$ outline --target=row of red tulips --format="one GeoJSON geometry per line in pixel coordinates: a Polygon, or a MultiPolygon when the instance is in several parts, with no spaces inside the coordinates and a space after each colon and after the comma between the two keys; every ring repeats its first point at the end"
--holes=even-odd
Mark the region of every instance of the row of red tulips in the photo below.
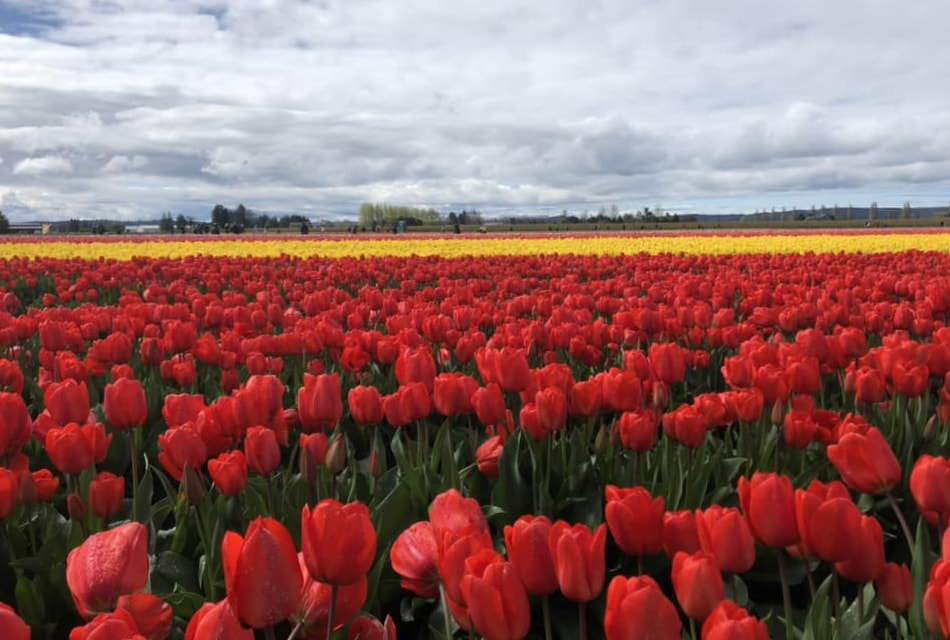
{"type": "Polygon", "coordinates": [[[950,463],[944,457],[950,413],[950,330],[943,325],[950,305],[950,259],[941,254],[912,253],[884,256],[585,258],[294,260],[195,259],[133,262],[13,261],[0,316],[0,504],[2,553],[0,628],[14,637],[55,638],[163,638],[274,637],[448,637],[463,630],[489,638],[601,636],[610,638],[917,637],[950,635],[950,577],[935,541],[950,516],[950,463]]]}

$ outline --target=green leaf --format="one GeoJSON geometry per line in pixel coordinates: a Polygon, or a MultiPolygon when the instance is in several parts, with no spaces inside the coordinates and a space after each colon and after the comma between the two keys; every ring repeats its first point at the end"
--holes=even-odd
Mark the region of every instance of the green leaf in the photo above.
{"type": "Polygon", "coordinates": [[[930,546],[927,523],[925,519],[921,518],[918,523],[915,539],[911,571],[914,594],[914,600],[909,611],[909,622],[915,638],[928,638],[928,631],[924,620],[922,601],[931,566],[929,555],[930,546]]]}
{"type": "Polygon", "coordinates": [[[31,581],[25,577],[21,576],[17,581],[15,589],[15,595],[17,606],[17,613],[32,627],[38,627],[47,622],[45,615],[43,599],[36,585],[31,581]]]}
{"type": "Polygon", "coordinates": [[[507,524],[514,522],[520,515],[532,512],[532,487],[523,477],[519,468],[519,457],[524,437],[522,430],[518,430],[514,435],[508,438],[499,461],[499,477],[493,492],[493,503],[506,512],[503,521],[507,524]]]}
{"type": "Polygon", "coordinates": [[[195,567],[193,560],[183,555],[170,551],[164,551],[158,557],[153,568],[153,574],[157,574],[164,578],[173,585],[178,585],[182,588],[189,591],[197,591],[199,587],[196,575],[194,571],[195,567]]]}
{"type": "Polygon", "coordinates": [[[152,500],[153,492],[153,480],[151,472],[146,471],[140,481],[135,493],[133,508],[133,517],[139,521],[144,523],[149,521],[151,517],[152,500]]]}

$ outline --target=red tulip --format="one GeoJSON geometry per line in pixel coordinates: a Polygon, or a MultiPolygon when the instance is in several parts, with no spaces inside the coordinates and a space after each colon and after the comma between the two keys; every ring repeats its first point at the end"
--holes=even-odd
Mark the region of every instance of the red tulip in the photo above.
{"type": "Polygon", "coordinates": [[[222,542],[221,552],[229,605],[242,625],[258,629],[269,627],[286,619],[295,611],[300,600],[303,581],[293,541],[287,529],[278,521],[268,518],[257,518],[250,524],[244,537],[232,531],[226,533],[222,542]]]}
{"type": "Polygon", "coordinates": [[[899,614],[909,609],[913,601],[913,585],[910,570],[906,565],[893,563],[885,563],[883,568],[875,583],[875,590],[879,596],[883,605],[892,611],[899,614]]]}
{"type": "Polygon", "coordinates": [[[728,600],[723,600],[709,615],[703,625],[701,635],[702,640],[768,640],[770,636],[765,622],[757,619],[733,602],[728,600]]]}
{"type": "MultiPolygon", "coordinates": [[[[298,553],[299,566],[304,579],[298,608],[291,618],[292,622],[302,624],[303,638],[324,638],[329,617],[330,603],[333,593],[333,586],[313,579],[309,574],[303,555],[298,553]]],[[[364,576],[352,584],[337,587],[334,603],[334,631],[340,630],[353,619],[363,606],[368,594],[368,581],[364,576]]]]}
{"type": "Polygon", "coordinates": [[[90,484],[88,494],[90,508],[96,517],[107,519],[117,514],[121,507],[125,492],[125,478],[113,474],[109,472],[99,472],[90,484]]]}
{"type": "Polygon", "coordinates": [[[659,380],[670,385],[682,382],[685,378],[686,363],[684,349],[675,343],[653,343],[649,351],[649,360],[654,373],[659,380]]]}
{"type": "Polygon", "coordinates": [[[688,447],[693,448],[699,447],[704,441],[709,425],[704,415],[691,405],[681,405],[673,412],[664,414],[662,418],[663,430],[667,436],[676,440],[688,447]]]}
{"type": "Polygon", "coordinates": [[[532,595],[549,595],[558,589],[558,581],[549,544],[550,533],[552,525],[548,517],[542,516],[523,515],[515,523],[504,528],[504,537],[508,558],[517,571],[528,593],[532,595]]]}
{"type": "Polygon", "coordinates": [[[696,510],[696,529],[699,536],[699,543],[703,551],[715,557],[720,569],[728,573],[746,573],[755,563],[755,544],[748,523],[736,509],[713,505],[704,511],[696,510]]]}
{"type": "Polygon", "coordinates": [[[298,390],[297,403],[298,413],[302,429],[308,433],[319,431],[329,431],[336,427],[343,413],[340,377],[336,374],[323,374],[316,376],[309,374],[304,374],[304,385],[298,390]]]}
{"type": "Polygon", "coordinates": [[[52,429],[46,435],[46,451],[54,465],[62,473],[70,475],[76,475],[88,468],[97,461],[100,436],[96,427],[92,424],[81,426],[75,423],[70,423],[64,427],[52,429]]]}
{"type": "Polygon", "coordinates": [[[391,616],[387,615],[384,622],[380,623],[378,619],[369,615],[361,615],[354,620],[350,627],[347,638],[349,640],[397,640],[397,632],[395,624],[391,616]]]}
{"type": "Polygon", "coordinates": [[[598,415],[601,411],[603,400],[603,386],[594,379],[574,383],[571,388],[568,396],[569,412],[571,416],[590,417],[598,415]]]}
{"type": "Polygon", "coordinates": [[[672,577],[674,589],[681,607],[689,617],[699,621],[704,620],[724,597],[724,586],[719,568],[714,557],[701,551],[691,555],[684,552],[677,553],[673,558],[672,577]]]}
{"type": "Polygon", "coordinates": [[[167,426],[171,428],[178,426],[185,423],[194,421],[205,407],[204,396],[200,394],[170,394],[165,396],[162,412],[164,418],[167,426]]]}
{"type": "Polygon", "coordinates": [[[227,600],[216,603],[206,603],[193,615],[186,629],[185,640],[254,640],[254,634],[252,630],[244,628],[235,616],[227,600]]]}
{"type": "Polygon", "coordinates": [[[73,380],[69,379],[60,382],[54,382],[49,384],[44,393],[44,403],[55,423],[62,426],[71,423],[84,424],[88,419],[90,407],[90,402],[87,388],[85,383],[77,383],[73,380]]]}
{"type": "Polygon", "coordinates": [[[885,493],[901,482],[902,474],[899,462],[882,434],[875,427],[869,427],[865,434],[850,432],[841,437],[836,444],[830,445],[827,449],[827,456],[848,486],[858,491],[875,495],[885,493]]]}
{"type": "Polygon", "coordinates": [[[475,456],[476,461],[479,472],[483,475],[490,478],[497,478],[499,474],[499,469],[498,464],[504,449],[505,440],[504,436],[496,435],[489,438],[476,449],[475,456]]]}
{"type": "Polygon", "coordinates": [[[855,399],[859,402],[870,404],[877,403],[884,399],[886,392],[886,380],[882,371],[868,367],[862,367],[853,374],[853,390],[855,394],[855,399]]]}
{"type": "Polygon", "coordinates": [[[371,386],[357,386],[350,389],[347,396],[349,410],[355,422],[359,424],[378,424],[382,422],[383,414],[382,398],[378,389],[371,386]]]}
{"type": "Polygon", "coordinates": [[[763,412],[765,401],[764,395],[758,389],[754,389],[737,390],[726,394],[726,400],[732,413],[742,422],[751,424],[757,422],[760,418],[763,412]]]}
{"type": "Polygon", "coordinates": [[[943,638],[950,637],[950,562],[943,560],[937,560],[931,570],[929,579],[922,602],[923,613],[927,628],[933,634],[943,638]]]}
{"type": "Polygon", "coordinates": [[[120,596],[135,593],[144,589],[148,578],[149,562],[147,549],[148,541],[148,531],[142,524],[133,522],[88,537],[81,545],[70,552],[67,559],[66,579],[78,612],[88,620],[98,613],[113,610],[120,596]]]}
{"type": "Polygon", "coordinates": [[[637,452],[645,452],[651,450],[657,444],[658,426],[656,415],[651,411],[624,412],[617,423],[617,427],[622,445],[627,449],[637,452]]]}
{"type": "Polygon", "coordinates": [[[472,529],[481,533],[488,534],[488,524],[478,502],[471,498],[464,498],[456,489],[451,489],[438,495],[433,501],[429,509],[429,517],[437,544],[441,545],[443,536],[447,533],[459,533],[472,529]]]}
{"type": "Polygon", "coordinates": [[[412,383],[422,383],[426,388],[428,393],[432,394],[436,372],[436,367],[431,350],[427,347],[404,349],[399,355],[395,363],[395,374],[400,385],[406,385],[412,383]]]}
{"type": "Polygon", "coordinates": [[[496,383],[491,383],[474,391],[471,397],[471,404],[481,424],[488,426],[493,426],[499,424],[504,423],[506,418],[506,411],[505,400],[500,387],[496,383]]]}
{"type": "Polygon", "coordinates": [[[207,448],[203,439],[190,423],[167,430],[157,438],[160,448],[159,459],[164,469],[177,481],[181,481],[185,466],[195,470],[200,469],[207,459],[207,448]]]}
{"type": "Polygon", "coordinates": [[[143,640],[143,636],[139,634],[133,616],[127,611],[120,609],[114,612],[97,616],[90,622],[80,627],[76,627],[70,632],[69,640],[143,640]]]}
{"type": "Polygon", "coordinates": [[[493,380],[484,380],[485,383],[492,382],[497,382],[502,390],[509,392],[518,392],[528,388],[531,382],[531,373],[524,350],[505,347],[493,354],[494,376],[493,380]]]}
{"type": "Polygon", "coordinates": [[[216,487],[223,495],[230,496],[238,495],[245,489],[248,479],[248,464],[244,453],[238,450],[222,453],[216,458],[208,461],[208,471],[216,487]]]}
{"type": "Polygon", "coordinates": [[[553,524],[549,537],[549,545],[561,593],[568,599],[577,602],[588,602],[596,598],[602,590],[605,576],[605,559],[606,525],[601,525],[592,533],[587,526],[580,524],[572,526],[562,520],[553,524]]]}
{"type": "Polygon", "coordinates": [[[0,467],[0,519],[10,516],[16,508],[17,504],[19,480],[16,473],[3,467],[0,467]]]}
{"type": "Polygon", "coordinates": [[[398,536],[390,550],[390,561],[393,569],[401,578],[401,586],[423,598],[437,598],[439,577],[438,562],[439,551],[431,523],[425,520],[412,525],[398,536]]]}
{"type": "Polygon", "coordinates": [[[663,537],[665,502],[662,497],[654,497],[643,487],[624,489],[608,484],[605,490],[606,498],[606,520],[613,538],[622,551],[628,555],[639,557],[659,553],[663,547],[663,537]]]}
{"type": "Polygon", "coordinates": [[[247,430],[245,440],[244,451],[248,467],[257,474],[266,476],[271,474],[280,466],[281,454],[276,434],[273,430],[266,427],[256,426],[247,430]]]}
{"type": "Polygon", "coordinates": [[[129,430],[143,425],[148,417],[148,409],[146,395],[139,381],[126,378],[122,378],[104,387],[104,410],[107,420],[112,428],[119,430],[129,430]]]}
{"type": "Polygon", "coordinates": [[[472,377],[459,373],[444,373],[435,377],[433,391],[433,404],[436,410],[443,416],[454,416],[471,412],[472,408],[471,398],[479,387],[478,382],[472,377]]]}
{"type": "Polygon", "coordinates": [[[833,482],[826,485],[816,480],[809,485],[807,490],[795,490],[796,520],[801,538],[800,545],[805,555],[814,556],[831,563],[847,560],[852,554],[854,537],[858,535],[861,524],[861,513],[853,502],[846,488],[841,483],[833,482]]]}
{"type": "Polygon", "coordinates": [[[545,437],[556,431],[562,430],[566,426],[567,416],[567,399],[563,392],[555,387],[549,387],[535,394],[534,403],[537,411],[538,423],[545,437]]]}
{"type": "Polygon", "coordinates": [[[642,405],[642,389],[640,379],[632,371],[621,371],[616,369],[605,373],[601,378],[603,403],[608,410],[623,412],[638,411],[642,405]]]}
{"type": "Polygon", "coordinates": [[[467,572],[462,579],[461,588],[464,600],[474,627],[487,640],[519,640],[527,635],[531,625],[531,612],[526,591],[514,566],[508,562],[492,562],[485,565],[476,565],[474,569],[467,572]]]}
{"type": "Polygon", "coordinates": [[[32,433],[32,423],[25,403],[20,394],[0,392],[0,460],[5,460],[15,455],[28,443],[32,433]]]}
{"type": "Polygon", "coordinates": [[[926,392],[929,381],[929,371],[926,365],[898,361],[894,365],[891,373],[895,388],[897,392],[906,397],[911,398],[921,396],[926,392]]]}
{"type": "Polygon", "coordinates": [[[171,606],[163,600],[155,595],[144,593],[137,593],[120,597],[117,603],[117,609],[127,611],[134,621],[137,632],[147,640],[165,640],[171,630],[173,621],[173,612],[171,606]]]}
{"type": "Polygon", "coordinates": [[[856,534],[851,540],[852,552],[847,560],[836,563],[835,570],[843,577],[854,582],[862,583],[877,580],[884,568],[885,560],[883,538],[883,532],[880,524],[875,518],[867,516],[861,516],[860,526],[856,530],[856,534]]]}
{"type": "Polygon", "coordinates": [[[666,597],[655,581],[650,576],[644,576],[629,578],[617,576],[610,583],[607,594],[606,612],[604,619],[604,629],[607,640],[634,640],[640,638],[649,638],[655,640],[680,640],[682,625],[675,607],[666,597]]]}
{"type": "Polygon", "coordinates": [[[788,547],[799,541],[799,535],[795,514],[794,492],[791,482],[787,476],[770,473],[755,472],[751,480],[741,477],[738,486],[738,491],[742,508],[752,533],[761,544],[772,547],[788,547]]]}
{"type": "Polygon", "coordinates": [[[7,640],[30,640],[31,634],[31,630],[12,608],[4,603],[0,603],[0,636],[7,640]]]}
{"type": "Polygon", "coordinates": [[[688,510],[682,510],[674,512],[665,512],[663,519],[663,548],[668,557],[672,558],[680,551],[692,554],[701,549],[698,533],[695,512],[688,510]]]}
{"type": "Polygon", "coordinates": [[[950,459],[926,455],[919,456],[910,475],[910,489],[919,510],[938,513],[942,517],[950,512],[950,459]]]}
{"type": "Polygon", "coordinates": [[[347,585],[358,581],[368,573],[375,559],[377,542],[376,535],[366,505],[356,502],[344,505],[332,499],[324,499],[311,511],[307,505],[302,510],[302,552],[311,576],[316,580],[334,585],[347,585]]]}

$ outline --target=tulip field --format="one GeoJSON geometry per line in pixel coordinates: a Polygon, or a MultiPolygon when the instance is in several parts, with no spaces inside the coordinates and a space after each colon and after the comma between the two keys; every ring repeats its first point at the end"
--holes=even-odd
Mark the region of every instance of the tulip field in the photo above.
{"type": "Polygon", "coordinates": [[[950,638],[950,396],[950,232],[874,230],[783,232],[529,234],[189,238],[31,238],[0,241],[0,640],[391,640],[400,639],[823,640],[950,638]]]}

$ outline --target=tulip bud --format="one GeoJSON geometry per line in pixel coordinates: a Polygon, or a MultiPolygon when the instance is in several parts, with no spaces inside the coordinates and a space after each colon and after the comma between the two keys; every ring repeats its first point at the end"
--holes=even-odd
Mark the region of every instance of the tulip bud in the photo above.
{"type": "Polygon", "coordinates": [[[368,465],[369,473],[374,477],[378,477],[383,472],[380,456],[374,446],[369,456],[368,465]]]}
{"type": "Polygon", "coordinates": [[[206,488],[203,481],[197,471],[186,465],[183,470],[182,477],[180,483],[180,493],[185,496],[189,503],[193,505],[197,505],[201,503],[205,496],[206,492],[206,488]]]}
{"type": "Polygon", "coordinates": [[[926,439],[931,439],[935,436],[937,429],[938,424],[937,419],[937,415],[935,414],[928,420],[924,428],[923,433],[923,437],[926,439]]]}
{"type": "Polygon", "coordinates": [[[602,424],[599,429],[595,438],[594,445],[594,451],[598,454],[604,454],[610,447],[612,439],[612,435],[610,430],[606,426],[602,424]]]}
{"type": "Polygon", "coordinates": [[[334,475],[338,474],[345,468],[346,462],[346,445],[345,438],[341,436],[333,438],[328,448],[326,459],[327,466],[334,475]]]}
{"type": "Polygon", "coordinates": [[[781,426],[784,421],[784,404],[780,401],[776,401],[773,405],[771,411],[771,421],[773,425],[777,426],[781,426]]]}
{"type": "Polygon", "coordinates": [[[670,395],[668,386],[662,382],[658,381],[653,383],[652,404],[654,409],[661,411],[670,404],[670,395]]]}

